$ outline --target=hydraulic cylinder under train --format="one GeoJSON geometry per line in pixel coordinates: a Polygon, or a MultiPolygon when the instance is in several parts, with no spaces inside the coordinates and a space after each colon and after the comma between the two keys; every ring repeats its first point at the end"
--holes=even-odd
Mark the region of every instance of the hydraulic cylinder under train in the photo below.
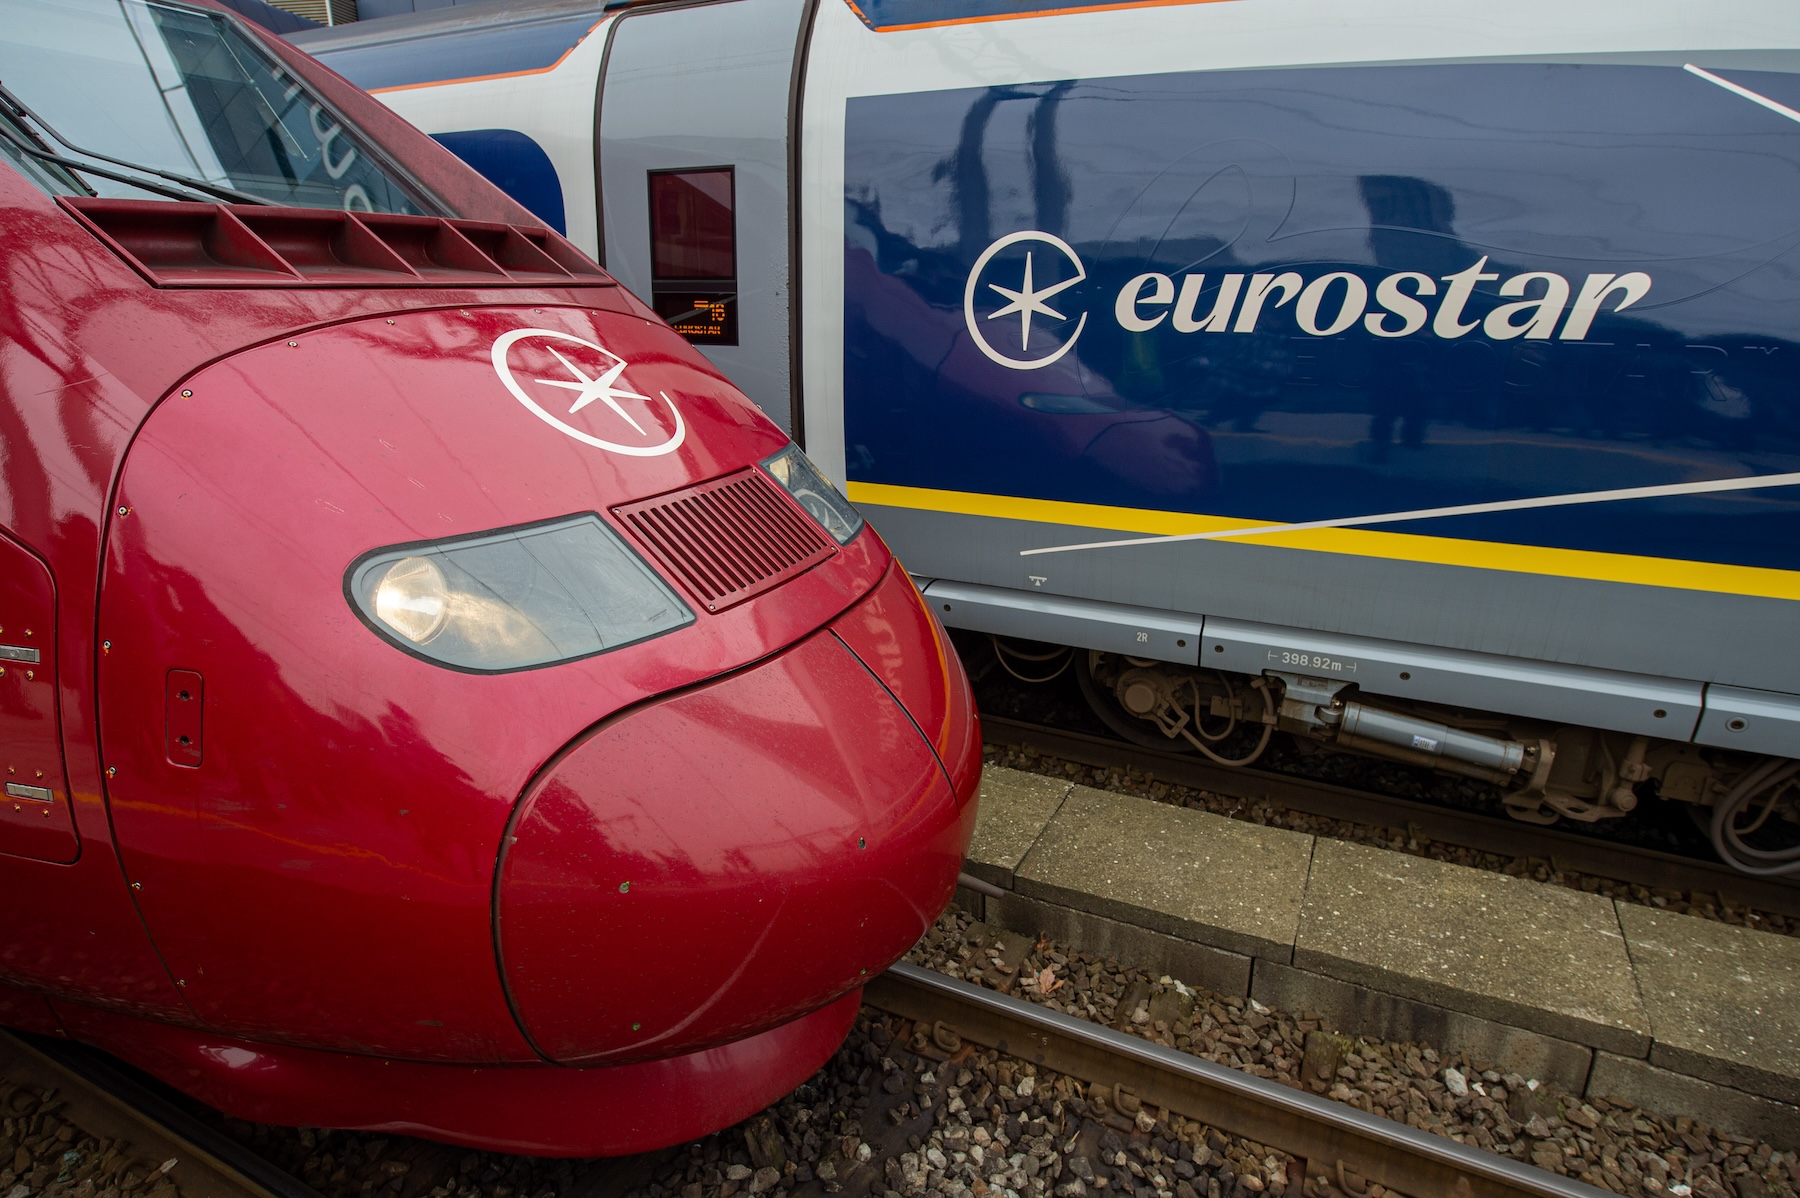
{"type": "Polygon", "coordinates": [[[1534,777],[1549,760],[1549,747],[1487,736],[1419,717],[1378,708],[1345,697],[1351,689],[1336,681],[1276,672],[1283,689],[1278,720],[1288,730],[1371,754],[1505,785],[1512,783],[1522,769],[1534,777]]]}
{"type": "Polygon", "coordinates": [[[1335,739],[1341,745],[1408,760],[1442,770],[1499,783],[1507,783],[1525,766],[1528,750],[1524,743],[1486,736],[1415,717],[1369,707],[1357,702],[1344,703],[1335,739]]]}

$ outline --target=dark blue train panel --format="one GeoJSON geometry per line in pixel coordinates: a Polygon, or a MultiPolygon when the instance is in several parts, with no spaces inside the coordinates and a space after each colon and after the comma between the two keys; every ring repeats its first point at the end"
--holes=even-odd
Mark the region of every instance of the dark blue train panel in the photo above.
{"type": "Polygon", "coordinates": [[[1193,73],[855,98],[847,106],[845,422],[848,477],[855,482],[1287,523],[1488,504],[1503,510],[1386,524],[1388,530],[1456,539],[1747,566],[1800,570],[1799,492],[1800,406],[1800,116],[1800,75],[1646,65],[1499,62],[1193,73]],[[1507,511],[1517,500],[1649,487],[1651,497],[1507,511]],[[1753,476],[1769,484],[1719,492],[1717,482],[1753,476]]]}

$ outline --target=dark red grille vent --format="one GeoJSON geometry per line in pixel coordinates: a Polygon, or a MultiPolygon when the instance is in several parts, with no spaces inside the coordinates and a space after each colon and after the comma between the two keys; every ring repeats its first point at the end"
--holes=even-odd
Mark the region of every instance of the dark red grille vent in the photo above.
{"type": "Polygon", "coordinates": [[[546,229],[457,219],[268,206],[60,197],[60,202],[112,250],[156,286],[180,287],[435,286],[457,287],[611,285],[613,280],[566,240],[546,229]]]}
{"type": "Polygon", "coordinates": [[[778,486],[754,468],[691,488],[613,510],[662,567],[710,611],[717,612],[770,589],[833,555],[838,547],[778,486]]]}

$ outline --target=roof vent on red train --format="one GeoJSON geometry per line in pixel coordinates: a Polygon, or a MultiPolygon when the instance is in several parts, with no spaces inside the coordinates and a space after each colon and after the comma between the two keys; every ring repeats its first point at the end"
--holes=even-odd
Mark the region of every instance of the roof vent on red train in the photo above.
{"type": "Polygon", "coordinates": [[[617,508],[613,511],[663,569],[711,611],[719,611],[764,592],[834,555],[838,546],[758,469],[751,468],[695,487],[617,508]]]}
{"type": "Polygon", "coordinates": [[[425,216],[344,212],[332,210],[64,196],[58,200],[112,250],[154,285],[170,287],[435,286],[479,287],[512,286],[612,285],[612,279],[563,238],[544,228],[425,216]]]}

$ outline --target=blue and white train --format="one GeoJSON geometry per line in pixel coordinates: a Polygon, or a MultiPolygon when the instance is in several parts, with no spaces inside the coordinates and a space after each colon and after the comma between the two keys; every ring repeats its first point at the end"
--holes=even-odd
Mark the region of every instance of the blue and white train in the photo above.
{"type": "Polygon", "coordinates": [[[1625,815],[1647,791],[1710,808],[1715,846],[1742,870],[1800,872],[1800,811],[1789,788],[1800,756],[1800,9],[1782,0],[1512,0],[1150,0],[729,0],[635,4],[526,0],[381,20],[293,38],[469,161],[603,262],[797,437],[890,539],[949,625],[1073,647],[1083,684],[1115,727],[1237,764],[1262,750],[1270,729],[1496,782],[1519,818],[1595,820],[1625,815]]]}

